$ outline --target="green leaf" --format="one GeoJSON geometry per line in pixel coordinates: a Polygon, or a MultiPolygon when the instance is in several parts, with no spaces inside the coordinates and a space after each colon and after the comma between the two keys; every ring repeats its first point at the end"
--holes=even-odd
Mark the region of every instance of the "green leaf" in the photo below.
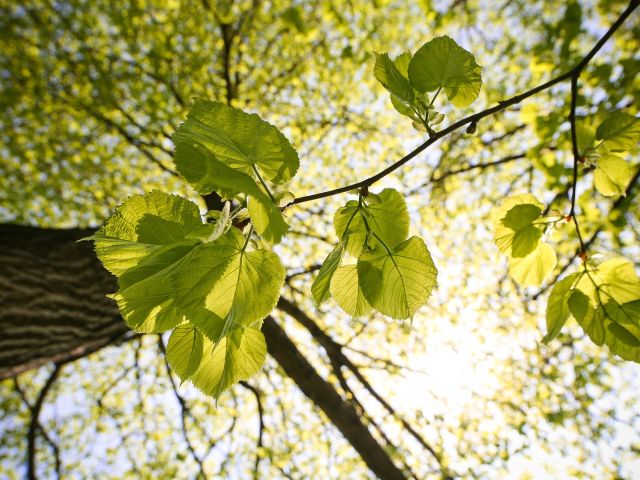
{"type": "Polygon", "coordinates": [[[365,251],[360,255],[357,266],[360,285],[364,296],[372,307],[384,314],[396,319],[411,318],[418,308],[425,304],[437,282],[437,270],[432,260],[429,252],[422,239],[414,236],[396,246],[390,251],[380,246],[372,251],[365,251]]]}
{"type": "Polygon", "coordinates": [[[219,102],[214,102],[197,99],[185,122],[181,124],[172,137],[176,148],[175,164],[178,171],[201,193],[209,193],[213,189],[210,183],[211,177],[217,175],[218,166],[209,164],[211,159],[216,159],[231,168],[251,176],[255,173],[253,169],[257,168],[263,176],[276,184],[286,182],[294,176],[299,166],[299,160],[296,152],[277,128],[261,119],[257,114],[249,114],[219,102]],[[212,154],[201,157],[195,161],[180,153],[180,144],[199,144],[212,154]]]}
{"type": "Polygon", "coordinates": [[[359,282],[358,271],[357,265],[354,264],[341,266],[336,270],[331,280],[330,286],[331,294],[341,308],[349,315],[353,317],[360,317],[369,313],[373,309],[364,296],[362,289],[359,282]]]}
{"type": "Polygon", "coordinates": [[[195,282],[193,277],[175,283],[175,290],[180,299],[180,304],[184,306],[187,320],[198,328],[213,341],[218,341],[231,329],[241,326],[249,326],[261,320],[272,311],[277,302],[286,272],[277,255],[267,250],[245,251],[241,236],[236,236],[233,250],[227,252],[223,272],[218,269],[206,270],[206,259],[194,259],[193,266],[196,279],[203,272],[201,279],[195,282]],[[201,271],[196,270],[202,264],[201,271]],[[195,262],[204,261],[204,264],[195,262]]]}
{"type": "Polygon", "coordinates": [[[576,124],[576,136],[578,151],[581,156],[584,156],[590,154],[594,154],[593,149],[595,141],[595,128],[585,121],[581,121],[576,124]]]}
{"type": "Polygon", "coordinates": [[[640,280],[637,275],[633,263],[625,258],[620,256],[616,256],[596,265],[589,264],[589,276],[583,276],[577,287],[585,293],[591,300],[594,305],[613,299],[619,304],[625,304],[640,299],[640,280]],[[599,288],[599,292],[595,289],[594,282],[599,288]]]}
{"type": "Polygon", "coordinates": [[[632,171],[626,161],[616,155],[608,154],[601,157],[597,160],[597,166],[594,173],[594,183],[597,190],[604,196],[618,196],[625,195],[625,191],[633,175],[632,171]]]}
{"type": "Polygon", "coordinates": [[[568,299],[572,292],[575,283],[581,274],[572,274],[557,282],[550,293],[547,305],[546,314],[547,333],[543,339],[543,343],[547,344],[557,337],[569,316],[570,312],[568,304],[568,299]]]}
{"type": "Polygon", "coordinates": [[[533,194],[523,194],[521,195],[516,195],[508,197],[498,206],[493,209],[491,216],[494,229],[500,226],[503,226],[502,221],[509,211],[514,207],[521,204],[528,204],[536,206],[542,210],[544,208],[544,204],[537,199],[533,194]]]}
{"type": "Polygon", "coordinates": [[[478,96],[482,83],[481,75],[482,69],[476,62],[473,55],[461,47],[447,35],[435,38],[421,47],[412,58],[408,70],[410,83],[418,92],[434,91],[440,88],[444,89],[450,101],[457,107],[465,107],[470,105],[478,96]]]}
{"type": "Polygon", "coordinates": [[[408,105],[412,105],[415,100],[414,92],[408,80],[396,66],[394,62],[390,59],[387,53],[376,54],[376,60],[374,68],[374,77],[389,91],[391,95],[408,105]]]}
{"type": "Polygon", "coordinates": [[[624,151],[633,149],[637,144],[640,139],[640,120],[634,116],[618,111],[614,112],[599,125],[596,131],[596,139],[605,141],[607,148],[612,151],[624,151]]]}
{"type": "Polygon", "coordinates": [[[119,207],[114,215],[93,238],[100,256],[119,276],[119,291],[113,296],[126,323],[133,329],[143,333],[153,333],[165,331],[187,320],[215,341],[231,327],[249,325],[264,318],[275,305],[286,273],[276,254],[266,250],[247,251],[245,237],[234,227],[213,241],[189,238],[204,229],[210,234],[214,226],[202,224],[196,205],[182,198],[156,191],[146,195],[133,197],[119,207]],[[143,241],[156,242],[147,244],[137,245],[143,241]],[[122,235],[123,239],[106,235],[122,235]]]}
{"type": "Polygon", "coordinates": [[[256,231],[260,235],[268,242],[272,244],[277,244],[287,232],[289,227],[285,221],[281,211],[276,204],[266,197],[260,198],[251,195],[248,200],[248,212],[256,231]]]}
{"type": "Polygon", "coordinates": [[[330,288],[331,280],[343,257],[345,250],[345,244],[341,241],[330,253],[326,258],[321,267],[316,278],[313,283],[311,288],[313,297],[315,302],[318,306],[327,300],[330,295],[330,288]]]}
{"type": "Polygon", "coordinates": [[[213,242],[190,245],[186,248],[179,244],[174,248],[162,254],[161,261],[155,261],[153,255],[148,258],[163,267],[150,275],[145,263],[124,273],[119,280],[120,290],[112,297],[117,301],[121,314],[130,327],[142,333],[152,333],[166,330],[186,320],[194,320],[198,312],[204,310],[209,323],[221,327],[224,323],[223,316],[216,316],[204,308],[206,298],[211,292],[231,261],[239,253],[244,239],[237,229],[232,229],[213,242]]]}
{"type": "Polygon", "coordinates": [[[250,176],[232,168],[219,161],[213,154],[199,143],[191,143],[181,140],[176,146],[175,158],[196,164],[206,165],[206,170],[199,183],[201,193],[209,193],[214,190],[224,197],[233,196],[242,193],[249,195],[249,212],[253,223],[258,233],[271,243],[278,243],[287,231],[288,227],[277,204],[266,194],[250,176]]]}
{"type": "Polygon", "coordinates": [[[569,309],[574,317],[591,339],[595,343],[600,346],[604,344],[605,332],[603,318],[603,312],[601,308],[594,310],[588,296],[581,291],[576,289],[571,294],[568,299],[568,303],[569,309]]]}
{"type": "Polygon", "coordinates": [[[556,265],[557,261],[556,253],[552,247],[545,243],[540,243],[533,252],[524,257],[518,258],[511,258],[509,262],[509,273],[516,282],[522,286],[539,286],[552,272],[556,265]]]}
{"type": "Polygon", "coordinates": [[[382,240],[390,248],[405,240],[408,234],[409,222],[409,215],[404,197],[397,191],[393,189],[386,189],[377,194],[371,193],[363,198],[363,203],[360,207],[357,201],[349,201],[345,206],[338,209],[334,217],[334,224],[337,236],[342,239],[346,239],[346,251],[357,257],[363,249],[366,243],[373,249],[379,242],[375,236],[382,240]],[[367,225],[375,235],[368,236],[367,225]]]}
{"type": "Polygon", "coordinates": [[[495,241],[500,251],[516,258],[524,257],[536,249],[539,243],[543,233],[543,229],[532,223],[541,215],[542,210],[539,204],[519,204],[512,207],[501,220],[501,225],[495,230],[495,241]]]}
{"type": "Polygon", "coordinates": [[[605,312],[610,319],[618,323],[623,324],[640,326],[640,300],[619,304],[614,300],[612,299],[603,304],[605,312]]]}
{"type": "Polygon", "coordinates": [[[412,54],[408,51],[405,51],[396,58],[393,62],[395,66],[398,70],[404,77],[408,79],[408,68],[412,58],[412,54]]]}
{"type": "Polygon", "coordinates": [[[590,310],[594,310],[592,305],[596,305],[593,315],[586,315],[583,308],[577,308],[575,314],[572,308],[572,313],[592,340],[599,345],[606,344],[612,352],[627,360],[640,362],[640,347],[636,344],[640,339],[640,280],[636,274],[633,263],[622,257],[613,257],[598,264],[588,263],[588,274],[583,275],[578,283],[579,293],[579,299],[580,305],[588,304],[590,310]]]}
{"type": "Polygon", "coordinates": [[[607,327],[610,333],[618,340],[622,343],[627,346],[636,348],[640,346],[640,340],[633,334],[623,326],[614,322],[612,322],[607,325],[607,327]]]}
{"type": "Polygon", "coordinates": [[[217,399],[223,391],[233,384],[239,381],[248,379],[260,370],[266,358],[266,343],[264,337],[259,328],[251,327],[235,329],[217,343],[216,343],[203,336],[203,351],[201,363],[190,378],[191,382],[204,393],[217,399]]]}
{"type": "Polygon", "coordinates": [[[602,317],[605,333],[604,342],[613,353],[618,355],[624,359],[634,361],[640,363],[640,321],[639,317],[640,303],[638,300],[620,305],[615,300],[610,300],[598,308],[604,313],[602,317]]]}
{"type": "Polygon", "coordinates": [[[174,329],[168,342],[166,352],[167,360],[180,379],[184,381],[190,377],[197,369],[202,359],[203,349],[203,336],[196,328],[188,324],[184,324],[178,326],[174,329]]]}
{"type": "Polygon", "coordinates": [[[345,242],[345,250],[355,256],[359,255],[363,248],[367,239],[367,230],[360,211],[360,207],[358,201],[350,200],[344,206],[339,208],[334,215],[334,226],[336,234],[341,240],[345,242]]]}
{"type": "Polygon", "coordinates": [[[117,276],[135,266],[152,253],[169,244],[186,240],[188,244],[197,242],[188,239],[196,234],[210,233],[213,227],[203,224],[197,205],[182,197],[155,190],[144,195],[132,196],[119,206],[103,226],[88,240],[93,240],[98,258],[109,271],[117,276]]]}
{"type": "Polygon", "coordinates": [[[378,194],[371,194],[363,198],[365,206],[364,215],[370,228],[387,246],[392,247],[405,240],[408,234],[409,226],[409,216],[407,206],[403,195],[394,189],[387,188],[383,190],[378,194]]]}

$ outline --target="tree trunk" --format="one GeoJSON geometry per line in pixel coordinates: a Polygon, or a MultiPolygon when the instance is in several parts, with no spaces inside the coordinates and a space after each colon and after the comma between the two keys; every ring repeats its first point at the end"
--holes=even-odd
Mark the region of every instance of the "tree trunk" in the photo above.
{"type": "MultiPolygon", "coordinates": [[[[0,225],[0,379],[8,378],[51,361],[62,362],[82,357],[125,338],[132,333],[123,321],[114,302],[104,296],[118,289],[115,278],[101,266],[89,242],[76,243],[78,239],[91,235],[94,230],[88,229],[57,230],[13,225],[0,225]]],[[[322,410],[360,455],[370,469],[380,478],[389,479],[405,478],[384,449],[375,439],[352,406],[342,398],[334,388],[319,375],[273,318],[266,318],[263,329],[269,352],[309,399],[322,410]]]]}
{"type": "Polygon", "coordinates": [[[78,239],[92,234],[93,230],[50,230],[14,225],[0,225],[0,379],[11,377],[51,361],[66,361],[89,354],[128,335],[130,331],[122,320],[116,307],[105,295],[116,290],[116,280],[99,263],[89,242],[75,243],[78,239]]]}

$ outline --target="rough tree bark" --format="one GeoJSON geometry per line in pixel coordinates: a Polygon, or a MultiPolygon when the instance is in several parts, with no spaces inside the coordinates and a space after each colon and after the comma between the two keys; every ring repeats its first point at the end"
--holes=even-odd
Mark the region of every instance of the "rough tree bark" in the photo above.
{"type": "Polygon", "coordinates": [[[66,361],[89,354],[126,336],[129,332],[113,303],[104,294],[116,291],[116,281],[99,263],[89,242],[75,243],[78,239],[91,234],[92,230],[50,230],[14,225],[1,225],[0,230],[0,379],[11,377],[51,361],[66,361]]]}
{"type": "MultiPolygon", "coordinates": [[[[63,230],[11,225],[0,225],[0,379],[8,378],[51,361],[64,362],[85,356],[106,346],[116,344],[130,334],[115,305],[105,295],[116,290],[116,279],[100,265],[89,242],[75,242],[93,233],[92,229],[75,229],[63,230]]],[[[380,478],[389,479],[406,478],[382,446],[378,443],[351,404],[344,400],[332,386],[322,378],[300,352],[282,328],[272,318],[266,318],[263,329],[269,352],[309,399],[326,414],[329,419],[357,451],[370,469],[380,478]]]]}

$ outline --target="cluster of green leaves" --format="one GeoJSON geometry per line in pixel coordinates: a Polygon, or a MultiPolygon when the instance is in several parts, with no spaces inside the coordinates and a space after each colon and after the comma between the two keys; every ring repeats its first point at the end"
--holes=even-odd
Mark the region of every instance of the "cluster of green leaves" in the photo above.
{"type": "MultiPolygon", "coordinates": [[[[556,283],[549,297],[547,308],[547,333],[543,340],[546,344],[554,339],[570,316],[576,319],[588,336],[599,346],[606,344],[612,352],[625,359],[640,362],[640,283],[632,262],[621,257],[600,260],[599,254],[587,258],[585,251],[580,271],[570,274],[556,283]]],[[[557,212],[547,214],[544,205],[531,194],[511,196],[493,211],[494,238],[499,250],[509,257],[509,273],[516,282],[523,286],[539,286],[552,274],[557,262],[555,250],[545,240],[558,223],[570,219],[557,212]]],[[[579,124],[577,132],[579,159],[588,170],[594,170],[594,186],[601,195],[616,197],[623,195],[632,177],[632,170],[621,155],[635,147],[640,139],[640,119],[619,111],[611,114],[594,129],[585,123],[579,124]]]]}
{"type": "Polygon", "coordinates": [[[199,193],[206,195],[214,191],[227,201],[222,211],[208,212],[209,222],[203,222],[199,206],[185,198],[157,191],[129,198],[91,239],[95,242],[96,254],[108,270],[118,277],[119,291],[113,295],[127,324],[136,331],[143,333],[159,333],[174,329],[167,345],[167,359],[182,381],[189,380],[204,393],[217,397],[232,384],[257,372],[265,360],[266,344],[260,329],[262,321],[275,306],[285,277],[285,269],[269,245],[279,242],[288,229],[278,204],[278,199],[289,198],[288,192],[270,192],[294,177],[299,165],[298,156],[286,138],[274,127],[258,117],[217,102],[196,100],[194,108],[173,136],[176,168],[199,193]],[[242,226],[247,215],[251,225],[242,226]]]}
{"type": "MultiPolygon", "coordinates": [[[[592,340],[598,345],[607,344],[612,352],[625,359],[640,362],[640,282],[630,261],[619,256],[599,262],[599,255],[595,255],[584,261],[581,271],[569,275],[556,283],[550,294],[547,307],[547,333],[543,340],[546,344],[558,335],[569,316],[573,316],[592,340]]],[[[495,242],[499,250],[509,257],[509,273],[516,282],[523,286],[540,286],[553,271],[557,262],[555,250],[544,239],[557,224],[570,219],[558,213],[544,214],[544,204],[530,194],[509,197],[493,214],[495,242]]]]}
{"type": "Polygon", "coordinates": [[[374,308],[384,314],[396,319],[410,318],[426,302],[437,282],[437,270],[423,240],[416,236],[409,237],[409,215],[403,195],[393,189],[386,189],[377,194],[365,192],[360,194],[358,200],[350,200],[335,213],[334,220],[335,231],[340,241],[326,258],[312,286],[313,298],[318,306],[332,296],[345,312],[354,317],[366,315],[374,308]],[[349,255],[357,259],[357,263],[342,261],[349,255]]]}
{"type": "Polygon", "coordinates": [[[635,147],[640,137],[640,119],[621,111],[617,111],[612,113],[599,124],[597,128],[593,128],[585,122],[579,125],[578,136],[579,143],[578,148],[585,167],[594,169],[594,185],[597,191],[604,196],[617,197],[623,195],[633,175],[631,168],[622,155],[635,147]]]}
{"type": "Polygon", "coordinates": [[[593,342],[600,346],[606,344],[612,352],[627,360],[640,362],[640,280],[636,273],[632,262],[619,256],[602,259],[595,256],[584,263],[580,271],[570,274],[555,284],[550,294],[546,311],[547,333],[543,340],[546,344],[556,337],[567,320],[571,316],[577,321],[593,342]]]}
{"type": "MultiPolygon", "coordinates": [[[[266,344],[260,329],[262,321],[276,305],[285,276],[285,269],[270,246],[279,242],[289,229],[278,204],[292,201],[290,192],[274,190],[293,178],[299,166],[298,155],[282,133],[259,117],[217,102],[196,100],[194,107],[174,135],[176,169],[202,196],[215,192],[227,202],[222,210],[208,212],[204,223],[198,206],[185,198],[157,191],[129,198],[91,239],[95,242],[96,254],[108,270],[118,277],[119,291],[113,296],[128,326],[140,333],[161,333],[173,329],[167,348],[167,360],[182,381],[189,380],[202,391],[217,398],[229,386],[256,373],[265,360],[266,344]]],[[[352,201],[336,213],[335,223],[340,242],[325,263],[313,287],[313,295],[320,304],[331,293],[345,311],[355,316],[363,315],[374,308],[394,318],[409,318],[425,303],[436,283],[437,272],[426,246],[419,237],[408,238],[409,215],[402,195],[394,190],[384,190],[379,194],[361,195],[358,202],[352,201]],[[340,265],[345,251],[358,257],[358,265],[340,265]]]]}
{"type": "Polygon", "coordinates": [[[440,36],[426,43],[413,55],[409,52],[404,52],[392,61],[387,53],[377,54],[374,70],[375,77],[389,92],[393,106],[400,113],[412,119],[415,127],[433,133],[433,127],[444,120],[444,115],[434,110],[434,101],[443,89],[449,101],[456,107],[461,108],[469,106],[478,96],[482,83],[481,75],[482,67],[477,64],[473,55],[460,46],[448,36],[440,36]],[[429,92],[435,92],[430,100],[429,92]]]}

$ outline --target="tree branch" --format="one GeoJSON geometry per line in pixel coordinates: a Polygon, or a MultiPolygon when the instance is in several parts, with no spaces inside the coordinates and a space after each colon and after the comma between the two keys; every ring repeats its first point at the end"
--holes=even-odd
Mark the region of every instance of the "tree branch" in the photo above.
{"type": "Polygon", "coordinates": [[[262,328],[266,338],[268,351],[278,362],[284,370],[296,383],[304,394],[319,407],[355,449],[374,474],[383,479],[406,479],[404,473],[393,463],[388,454],[375,439],[365,425],[352,405],[344,401],[330,384],[320,376],[287,335],[272,317],[267,317],[264,321],[262,328]]]}
{"type": "Polygon", "coordinates": [[[526,99],[552,87],[564,81],[578,76],[590,61],[615,32],[639,5],[640,0],[632,0],[629,5],[620,16],[589,52],[575,67],[545,83],[500,102],[494,106],[466,117],[437,132],[427,140],[402,158],[376,174],[361,181],[341,187],[295,198],[289,205],[294,205],[332,196],[372,185],[406,164],[439,140],[466,125],[479,122],[483,118],[488,117],[519,103],[526,99]]]}
{"type": "Polygon", "coordinates": [[[255,461],[254,466],[254,479],[259,479],[259,464],[261,459],[263,442],[263,435],[265,427],[264,420],[264,414],[261,391],[257,388],[253,386],[246,381],[241,381],[240,385],[252,392],[256,400],[258,412],[259,426],[255,461]]]}
{"type": "Polygon", "coordinates": [[[442,469],[443,477],[447,478],[448,476],[444,469],[441,455],[431,446],[424,439],[407,421],[398,414],[395,410],[372,386],[359,370],[342,351],[342,346],[336,342],[328,335],[307,315],[299,308],[291,302],[283,297],[281,297],[277,304],[277,308],[288,314],[306,328],[312,336],[324,348],[328,355],[340,364],[346,366],[353,374],[368,392],[383,406],[388,413],[399,420],[403,426],[434,458],[442,469]]]}
{"type": "Polygon", "coordinates": [[[31,411],[31,420],[28,431],[27,438],[27,453],[28,457],[27,468],[27,476],[29,480],[36,480],[37,476],[36,472],[37,468],[36,455],[36,434],[40,425],[39,416],[47,394],[57,379],[62,369],[62,364],[56,364],[51,374],[47,379],[36,400],[31,411]]]}
{"type": "Polygon", "coordinates": [[[175,397],[180,407],[181,415],[181,426],[184,440],[190,453],[198,466],[200,475],[202,478],[207,479],[207,476],[204,470],[203,462],[195,450],[188,436],[188,431],[186,421],[186,417],[189,416],[194,423],[197,423],[186,401],[179,392],[176,384],[173,378],[166,354],[166,348],[163,342],[161,335],[158,335],[158,347],[163,357],[166,370],[169,381],[175,397]]]}

